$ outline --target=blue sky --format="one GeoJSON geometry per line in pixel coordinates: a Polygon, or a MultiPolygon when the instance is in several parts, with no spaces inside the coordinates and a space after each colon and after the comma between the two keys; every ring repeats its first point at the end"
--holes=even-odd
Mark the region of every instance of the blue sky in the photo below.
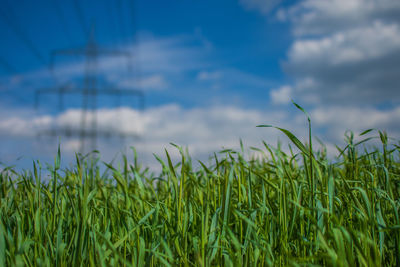
{"type": "MultiPolygon", "coordinates": [[[[124,90],[141,89],[146,95],[146,111],[139,111],[133,98],[122,98],[120,107],[115,106],[115,100],[99,96],[98,125],[100,129],[139,134],[141,138],[137,140],[99,139],[99,147],[106,160],[134,144],[145,163],[151,164],[152,153],[161,153],[172,142],[187,146],[194,156],[202,159],[223,147],[237,148],[241,137],[247,146],[260,146],[262,139],[274,145],[278,139],[287,141],[275,131],[255,128],[257,124],[273,124],[289,128],[302,137],[306,135],[305,118],[291,104],[292,99],[306,108],[311,115],[316,135],[324,141],[332,154],[336,153],[333,144],[342,143],[344,131],[351,130],[358,132],[371,127],[386,130],[395,138],[400,137],[400,129],[397,125],[400,118],[400,94],[398,88],[400,73],[400,5],[396,0],[306,0],[290,1],[268,0],[194,1],[88,1],[61,0],[19,1],[2,0],[0,14],[0,131],[1,139],[0,162],[28,167],[32,158],[48,161],[54,156],[59,138],[35,138],[40,130],[61,127],[79,128],[81,99],[76,95],[65,98],[65,109],[59,111],[56,97],[42,97],[39,110],[34,110],[34,91],[39,88],[53,88],[68,83],[79,89],[83,84],[84,59],[79,57],[57,57],[52,73],[49,69],[51,51],[59,49],[82,47],[86,44],[91,25],[95,25],[95,39],[103,48],[129,52],[133,58],[102,57],[98,59],[99,90],[106,87],[117,87],[124,90]]],[[[71,159],[79,144],[79,139],[60,137],[66,161],[71,159]]]]}
{"type": "MultiPolygon", "coordinates": [[[[39,5],[32,1],[24,1],[20,4],[4,1],[12,11],[3,16],[1,32],[3,37],[2,50],[2,58],[17,71],[22,73],[47,68],[43,63],[50,62],[50,54],[53,50],[83,46],[88,39],[85,35],[94,21],[96,29],[96,38],[99,44],[111,49],[120,49],[129,45],[136,35],[139,46],[142,39],[152,38],[172,42],[170,49],[181,49],[180,60],[187,60],[180,63],[185,72],[181,77],[169,77],[188,89],[181,89],[176,95],[169,97],[171,93],[167,91],[149,95],[148,105],[155,105],[176,100],[187,108],[193,105],[203,105],[205,100],[191,101],[192,95],[201,90],[206,84],[193,84],[199,69],[195,65],[203,64],[205,70],[210,71],[221,69],[239,71],[260,80],[258,86],[249,87],[245,84],[226,85],[228,92],[212,93],[224,99],[228,95],[243,98],[244,105],[255,105],[262,106],[268,99],[268,93],[261,81],[270,86],[279,84],[285,78],[279,62],[284,59],[286,50],[289,46],[291,41],[288,23],[279,23],[275,17],[268,18],[256,12],[248,11],[237,1],[220,1],[212,4],[206,1],[187,2],[181,1],[163,2],[135,1],[133,10],[131,1],[96,1],[78,1],[83,18],[82,23],[74,1],[39,1],[39,5]],[[15,26],[23,32],[23,39],[20,33],[15,31],[15,26]],[[189,96],[177,98],[181,94],[187,95],[189,89],[189,96]],[[10,18],[13,22],[10,28],[10,18]],[[24,41],[30,39],[29,43],[24,41]]],[[[10,74],[7,68],[2,67],[2,74],[10,74]]],[[[26,94],[19,90],[19,96],[26,94]]],[[[52,80],[47,85],[52,86],[52,80]]],[[[169,58],[172,62],[176,58],[169,58]]]]}

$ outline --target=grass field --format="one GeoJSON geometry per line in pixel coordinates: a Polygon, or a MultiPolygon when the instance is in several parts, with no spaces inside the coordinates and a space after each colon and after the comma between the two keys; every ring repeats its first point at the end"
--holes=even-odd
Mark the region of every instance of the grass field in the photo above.
{"type": "MultiPolygon", "coordinates": [[[[47,167],[53,176],[46,180],[40,175],[43,170],[36,161],[32,171],[18,172],[6,167],[0,174],[0,266],[306,266],[399,266],[400,262],[400,172],[399,147],[389,143],[385,132],[367,131],[361,135],[364,142],[356,143],[350,133],[347,147],[338,151],[338,158],[332,161],[328,159],[323,151],[316,151],[312,148],[311,137],[305,145],[287,130],[277,128],[291,140],[293,152],[285,153],[282,149],[269,146],[254,148],[263,157],[256,160],[246,160],[243,151],[227,151],[214,155],[212,164],[201,164],[200,168],[194,169],[190,156],[179,147],[182,156],[180,162],[172,162],[167,151],[165,163],[158,157],[163,171],[158,175],[153,175],[139,165],[135,156],[131,162],[125,156],[121,164],[106,164],[108,172],[100,173],[101,162],[90,162],[77,156],[75,167],[60,170],[60,155],[56,157],[54,165],[47,167]],[[374,135],[382,143],[379,147],[368,151],[362,148],[374,135]]],[[[273,131],[278,129],[257,129],[265,131],[273,131]]]]}

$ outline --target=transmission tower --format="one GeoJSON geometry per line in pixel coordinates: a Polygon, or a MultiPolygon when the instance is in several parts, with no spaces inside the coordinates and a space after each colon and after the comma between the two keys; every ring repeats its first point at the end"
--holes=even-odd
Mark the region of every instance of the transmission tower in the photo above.
{"type": "Polygon", "coordinates": [[[97,96],[101,94],[118,97],[119,100],[122,95],[130,95],[138,98],[140,111],[144,109],[144,93],[140,90],[124,90],[112,87],[98,89],[98,84],[97,69],[99,56],[130,57],[129,53],[117,50],[110,50],[99,47],[95,41],[94,32],[94,27],[92,27],[88,41],[85,47],[74,49],[66,49],[53,51],[51,55],[51,61],[50,66],[52,70],[56,57],[61,55],[72,56],[83,56],[85,59],[85,66],[83,87],[74,87],[68,84],[54,88],[42,88],[35,91],[35,108],[39,107],[40,94],[58,94],[59,100],[59,110],[64,110],[64,96],[67,94],[80,94],[82,98],[80,125],[79,129],[63,128],[50,129],[40,132],[39,135],[63,136],[70,137],[78,136],[80,139],[80,153],[85,153],[86,145],[86,140],[90,141],[89,152],[96,149],[97,136],[110,137],[118,135],[121,137],[137,137],[137,134],[116,133],[105,130],[99,130],[97,127],[97,96]],[[89,113],[91,113],[90,119],[87,118],[89,113]]]}

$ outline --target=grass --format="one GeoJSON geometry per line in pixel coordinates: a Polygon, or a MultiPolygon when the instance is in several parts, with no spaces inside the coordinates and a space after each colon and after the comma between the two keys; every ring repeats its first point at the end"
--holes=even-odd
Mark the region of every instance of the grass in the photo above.
{"type": "MultiPolygon", "coordinates": [[[[136,154],[131,164],[125,156],[119,168],[106,163],[107,172],[100,174],[98,161],[91,162],[77,156],[75,167],[60,170],[60,152],[53,165],[48,167],[52,175],[51,180],[43,181],[41,173],[43,169],[38,162],[34,162],[33,171],[17,172],[12,168],[4,168],[0,175],[0,266],[249,266],[400,266],[400,224],[399,219],[400,195],[400,166],[398,145],[389,146],[386,133],[377,131],[383,147],[368,151],[360,147],[372,137],[355,144],[352,133],[348,137],[346,149],[339,149],[339,157],[333,164],[323,151],[313,151],[310,126],[310,140],[304,145],[289,131],[278,127],[294,144],[297,152],[285,153],[282,149],[269,146],[265,143],[263,148],[251,148],[264,156],[256,160],[245,160],[243,151],[226,150],[220,156],[214,155],[213,163],[194,169],[190,156],[177,146],[181,154],[181,162],[173,163],[166,150],[166,162],[158,158],[163,169],[157,177],[137,164],[136,154]]],[[[373,134],[369,129],[362,136],[373,134]]]]}

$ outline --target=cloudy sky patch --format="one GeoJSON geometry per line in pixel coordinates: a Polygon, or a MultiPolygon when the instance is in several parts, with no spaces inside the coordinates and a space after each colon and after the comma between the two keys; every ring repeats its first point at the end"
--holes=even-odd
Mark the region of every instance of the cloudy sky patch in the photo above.
{"type": "MultiPolygon", "coordinates": [[[[117,9],[107,9],[108,3],[101,1],[95,8],[89,3],[82,4],[83,13],[96,19],[96,37],[99,44],[109,49],[128,52],[130,57],[103,57],[98,60],[99,87],[127,90],[141,90],[145,93],[146,110],[139,110],[135,98],[123,98],[118,106],[114,100],[99,97],[98,130],[138,134],[140,139],[99,139],[98,146],[107,160],[130,146],[135,146],[145,162],[152,164],[153,153],[161,153],[171,142],[188,147],[194,157],[203,159],[223,147],[238,148],[240,138],[249,146],[260,146],[262,139],[274,145],[279,140],[287,142],[284,136],[273,130],[256,128],[257,124],[272,124],[292,130],[302,138],[307,135],[304,115],[291,105],[292,100],[306,108],[312,119],[315,135],[327,143],[328,148],[334,149],[334,144],[341,143],[346,129],[358,133],[369,128],[386,130],[395,138],[400,137],[399,119],[400,35],[400,5],[398,1],[384,0],[309,0],[287,1],[239,0],[214,3],[186,3],[174,2],[154,8],[145,1],[137,1],[136,25],[131,24],[132,16],[128,11],[118,14],[117,9]],[[124,26],[110,18],[123,16],[124,26]]],[[[80,129],[82,99],[78,95],[68,98],[64,109],[59,111],[57,94],[42,96],[40,110],[33,110],[35,90],[41,88],[53,88],[69,82],[72,88],[83,88],[85,61],[81,58],[58,57],[51,72],[48,65],[41,64],[24,41],[1,20],[0,34],[3,38],[0,60],[0,129],[1,141],[0,162],[15,164],[21,155],[26,159],[20,166],[28,166],[31,158],[52,159],[59,139],[37,138],[37,133],[44,129],[69,128],[80,129]]],[[[9,4],[16,14],[15,20],[24,28],[23,33],[49,62],[51,50],[85,45],[86,39],[70,2],[65,2],[63,9],[71,19],[67,24],[67,31],[74,36],[72,45],[58,23],[52,24],[43,36],[43,24],[60,19],[53,13],[39,7],[51,7],[51,1],[43,0],[33,7],[30,2],[21,5],[9,4]],[[39,12],[27,12],[37,8],[39,12]]],[[[79,146],[79,139],[62,137],[61,142],[68,159],[79,146]]]]}

